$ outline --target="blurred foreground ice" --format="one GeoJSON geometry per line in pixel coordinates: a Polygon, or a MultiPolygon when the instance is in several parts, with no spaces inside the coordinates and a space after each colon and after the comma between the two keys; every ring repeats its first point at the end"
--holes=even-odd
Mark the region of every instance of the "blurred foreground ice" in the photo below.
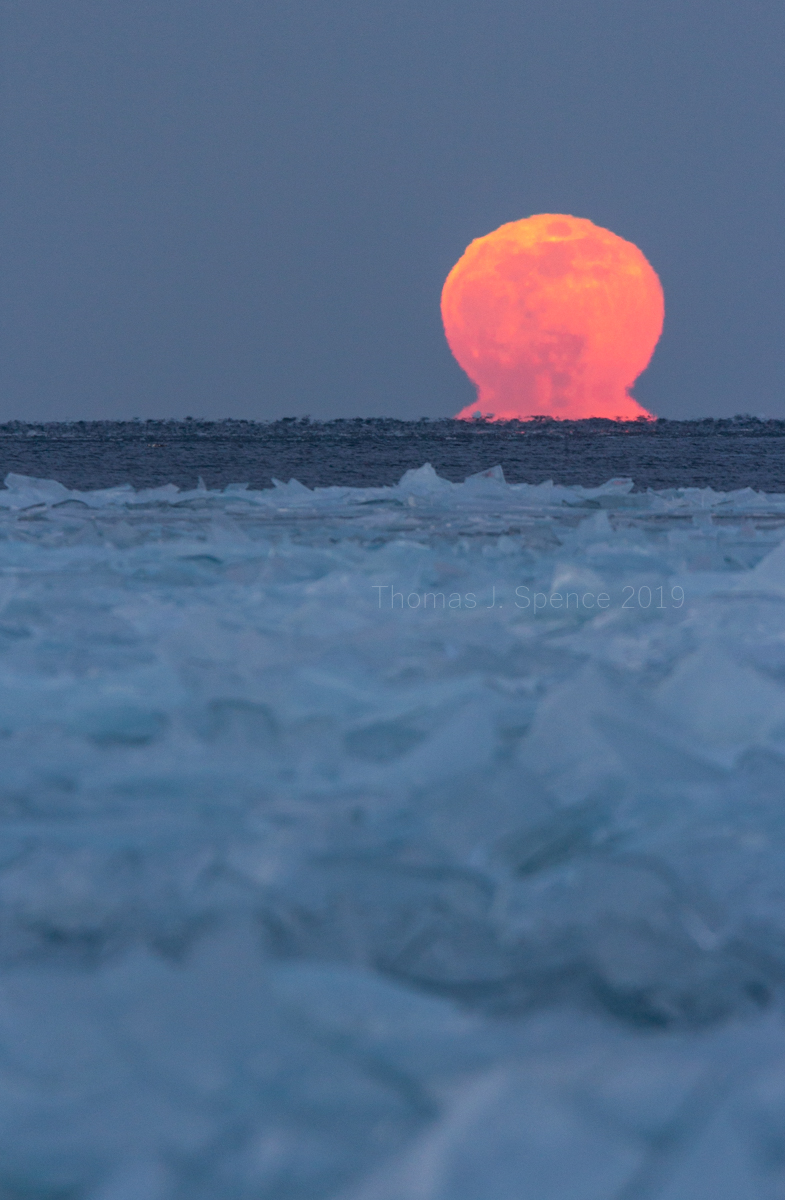
{"type": "Polygon", "coordinates": [[[70,492],[56,483],[9,475],[0,497],[0,1197],[4,1200],[769,1200],[785,1197],[785,559],[785,496],[689,490],[635,495],[622,479],[598,489],[506,485],[498,468],[454,486],[424,467],[393,488],[308,490],[293,482],[274,490],[70,492]]]}

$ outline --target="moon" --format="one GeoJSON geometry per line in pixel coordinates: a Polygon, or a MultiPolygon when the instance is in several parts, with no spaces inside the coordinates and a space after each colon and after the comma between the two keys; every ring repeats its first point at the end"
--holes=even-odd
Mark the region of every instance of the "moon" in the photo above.
{"type": "Polygon", "coordinates": [[[664,299],[660,280],[642,252],[632,243],[586,219],[560,214],[540,214],[502,225],[493,232],[474,240],[447,276],[442,293],[441,310],[446,336],[454,357],[478,388],[477,401],[456,415],[466,420],[478,413],[495,420],[522,419],[542,414],[564,419],[603,417],[622,420],[652,417],[630,394],[630,388],[650,361],[664,324],[664,299]]]}

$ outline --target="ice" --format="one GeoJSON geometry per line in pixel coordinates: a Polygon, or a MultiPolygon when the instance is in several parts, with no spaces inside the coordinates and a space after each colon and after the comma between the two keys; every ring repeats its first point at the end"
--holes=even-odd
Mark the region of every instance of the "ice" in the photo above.
{"type": "Polygon", "coordinates": [[[83,1200],[570,1200],[777,1200],[785,1186],[785,496],[689,488],[637,493],[626,478],[595,488],[508,484],[497,466],[455,485],[424,465],[392,487],[313,489],[289,480],[268,488],[71,491],[56,481],[7,476],[0,511],[0,1195],[83,1200]]]}

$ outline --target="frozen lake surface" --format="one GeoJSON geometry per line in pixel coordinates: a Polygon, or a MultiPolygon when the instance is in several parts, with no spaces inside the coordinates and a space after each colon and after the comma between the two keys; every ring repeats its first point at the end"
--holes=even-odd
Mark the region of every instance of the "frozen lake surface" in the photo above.
{"type": "Polygon", "coordinates": [[[597,487],[508,484],[497,468],[455,484],[423,465],[389,488],[305,487],[72,491],[58,483],[11,474],[0,498],[0,1197],[82,1200],[783,1200],[785,1169],[785,495],[703,489],[636,491],[622,478],[597,487]]]}

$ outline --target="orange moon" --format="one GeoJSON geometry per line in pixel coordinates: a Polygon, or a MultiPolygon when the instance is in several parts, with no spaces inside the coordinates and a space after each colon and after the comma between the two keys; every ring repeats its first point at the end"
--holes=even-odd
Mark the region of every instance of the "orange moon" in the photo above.
{"type": "Polygon", "coordinates": [[[540,214],[509,223],[473,241],[446,278],[440,305],[446,336],[455,358],[478,388],[477,401],[456,415],[465,420],[478,413],[497,421],[543,415],[566,419],[601,417],[626,420],[651,416],[628,392],[649,362],[662,330],[664,315],[663,291],[658,276],[637,246],[586,219],[560,214],[540,214]]]}

